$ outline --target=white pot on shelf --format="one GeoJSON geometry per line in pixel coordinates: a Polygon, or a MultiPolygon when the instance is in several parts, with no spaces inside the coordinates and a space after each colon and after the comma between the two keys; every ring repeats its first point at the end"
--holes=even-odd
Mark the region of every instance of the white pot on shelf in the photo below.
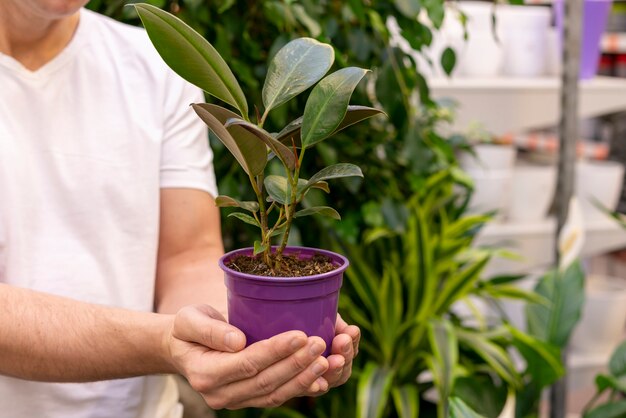
{"type": "Polygon", "coordinates": [[[511,172],[514,166],[517,152],[515,147],[508,145],[484,144],[478,144],[473,147],[475,155],[465,152],[459,156],[459,163],[462,169],[469,171],[490,172],[496,170],[505,170],[511,172]]]}
{"type": "Polygon", "coordinates": [[[496,212],[495,219],[498,220],[506,216],[506,209],[508,204],[511,187],[511,170],[492,170],[488,172],[481,170],[468,170],[467,172],[474,182],[474,190],[467,210],[471,213],[477,213],[496,212]]]}
{"type": "Polygon", "coordinates": [[[585,303],[580,321],[574,330],[570,343],[572,352],[581,355],[609,355],[616,347],[624,337],[624,332],[626,324],[626,279],[596,275],[592,275],[587,278],[585,293],[585,303]]]}
{"type": "Polygon", "coordinates": [[[624,175],[624,164],[612,161],[585,161],[577,163],[576,170],[576,193],[578,197],[583,215],[587,222],[600,222],[608,220],[608,216],[601,210],[596,207],[594,200],[596,200],[604,207],[610,210],[614,210],[617,206],[622,190],[624,175]]]}
{"type": "Polygon", "coordinates": [[[495,7],[496,21],[496,29],[503,48],[503,74],[512,76],[531,77],[536,77],[546,73],[547,45],[551,14],[550,9],[545,7],[524,5],[503,5],[495,7]]]}
{"type": "Polygon", "coordinates": [[[511,198],[508,210],[508,220],[512,222],[521,223],[537,222],[545,219],[553,199],[556,187],[557,171],[556,167],[552,165],[528,165],[516,165],[514,169],[511,184],[511,198]]]}

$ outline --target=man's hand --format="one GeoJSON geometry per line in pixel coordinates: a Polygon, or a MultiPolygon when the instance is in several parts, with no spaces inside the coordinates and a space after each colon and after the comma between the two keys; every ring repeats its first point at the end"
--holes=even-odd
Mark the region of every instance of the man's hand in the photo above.
{"type": "MultiPolygon", "coordinates": [[[[330,388],[344,384],[351,376],[353,359],[358,354],[358,350],[360,338],[360,329],[356,326],[347,324],[338,313],[336,324],[336,335],[332,343],[331,354],[328,358],[329,367],[323,377],[328,383],[330,388]]],[[[309,396],[317,396],[323,393],[309,393],[309,396]]]]}
{"type": "MultiPolygon", "coordinates": [[[[172,326],[164,342],[174,367],[187,378],[192,387],[202,395],[209,406],[215,409],[234,409],[248,407],[277,407],[293,397],[308,395],[318,395],[328,390],[329,384],[324,375],[335,385],[342,383],[349,375],[354,350],[351,338],[340,333],[333,343],[333,352],[337,351],[338,355],[331,355],[328,360],[320,355],[325,351],[325,342],[320,337],[308,337],[300,331],[290,331],[256,343],[244,349],[245,337],[241,331],[225,322],[224,317],[208,305],[198,305],[181,309],[174,318],[172,326]],[[344,356],[343,345],[349,339],[349,351],[344,356]],[[330,361],[339,369],[328,373],[330,361]]],[[[348,327],[338,323],[338,330],[355,333],[348,327]]]]}

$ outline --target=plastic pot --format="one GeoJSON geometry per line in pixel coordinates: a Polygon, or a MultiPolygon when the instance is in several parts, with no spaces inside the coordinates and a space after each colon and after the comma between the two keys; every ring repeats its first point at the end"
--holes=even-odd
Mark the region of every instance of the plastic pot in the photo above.
{"type": "Polygon", "coordinates": [[[475,155],[465,152],[459,156],[459,163],[462,169],[467,171],[482,172],[487,173],[496,170],[504,170],[511,171],[515,164],[517,152],[516,148],[510,145],[490,144],[478,144],[473,147],[475,155]]]}
{"type": "Polygon", "coordinates": [[[551,203],[553,199],[556,186],[557,174],[556,166],[548,165],[517,165],[513,171],[511,201],[508,210],[508,219],[513,222],[524,223],[541,221],[546,218],[551,203]]]}
{"type": "Polygon", "coordinates": [[[324,355],[329,355],[335,331],[339,292],[343,279],[343,274],[350,263],[346,258],[333,252],[314,248],[298,247],[286,247],[284,255],[297,255],[301,258],[310,258],[317,254],[328,256],[338,269],[322,274],[299,277],[268,277],[242,273],[225,266],[229,261],[239,255],[253,255],[253,248],[240,249],[225,254],[219,261],[220,268],[224,271],[227,290],[229,323],[240,329],[246,336],[248,345],[271,337],[280,333],[292,330],[299,330],[310,336],[320,336],[325,342],[327,347],[324,355]]]}
{"type": "Polygon", "coordinates": [[[624,166],[621,162],[607,161],[587,161],[585,162],[579,162],[576,167],[576,193],[578,197],[583,215],[586,221],[590,223],[595,222],[612,222],[608,216],[596,206],[595,200],[603,207],[613,211],[616,208],[621,194],[624,176],[624,166]]]}

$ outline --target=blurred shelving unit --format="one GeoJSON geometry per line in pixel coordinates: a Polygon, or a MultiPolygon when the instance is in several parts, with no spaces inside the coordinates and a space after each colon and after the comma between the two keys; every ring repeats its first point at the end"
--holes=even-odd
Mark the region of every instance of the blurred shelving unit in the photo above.
{"type": "Polygon", "coordinates": [[[614,33],[608,33],[603,36],[601,46],[602,52],[606,53],[615,54],[622,54],[626,53],[626,32],[618,32],[614,33]]]}
{"type": "MultiPolygon", "coordinates": [[[[441,78],[428,80],[432,96],[437,99],[450,99],[458,105],[453,130],[464,130],[475,121],[479,121],[484,128],[498,136],[519,132],[534,128],[540,128],[557,125],[560,112],[560,79],[556,77],[528,78],[500,77],[490,78],[441,78]]],[[[580,96],[579,117],[592,117],[626,109],[626,79],[610,77],[597,77],[593,79],[580,82],[580,96]]]]}
{"type": "MultiPolygon", "coordinates": [[[[554,240],[556,221],[553,217],[544,221],[533,223],[490,223],[481,231],[475,243],[480,246],[488,246],[506,249],[519,256],[520,260],[500,259],[494,259],[490,264],[486,272],[486,277],[498,274],[521,274],[549,268],[554,264],[554,240]]],[[[582,251],[582,259],[606,253],[626,246],[626,231],[610,218],[585,225],[585,241],[582,251]]]]}

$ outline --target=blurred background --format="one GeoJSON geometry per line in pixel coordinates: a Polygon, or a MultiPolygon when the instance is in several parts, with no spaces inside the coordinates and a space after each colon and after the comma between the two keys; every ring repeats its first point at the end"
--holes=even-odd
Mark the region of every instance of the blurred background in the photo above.
{"type": "MultiPolygon", "coordinates": [[[[334,249],[352,259],[341,293],[340,314],[363,329],[363,338],[353,377],[346,385],[316,399],[303,399],[273,410],[218,411],[218,417],[530,417],[545,416],[626,417],[626,347],[623,343],[626,319],[626,231],[618,211],[626,211],[626,194],[623,185],[626,156],[626,1],[582,0],[578,94],[578,134],[575,141],[574,196],[561,255],[570,262],[555,274],[556,206],[570,204],[556,199],[560,142],[561,86],[565,0],[495,2],[424,0],[261,0],[255,1],[149,0],[153,4],[177,15],[209,40],[232,67],[251,104],[261,104],[260,93],[269,58],[294,37],[307,36],[332,44],[336,50],[336,68],[353,65],[372,69],[373,75],[358,88],[354,102],[380,107],[388,114],[344,131],[318,147],[305,172],[312,173],[329,164],[349,161],[362,167],[366,179],[348,179],[334,184],[331,193],[311,192],[306,204],[317,207],[331,201],[343,216],[341,222],[322,219],[296,225],[290,243],[334,249]],[[547,392],[561,378],[566,382],[566,408],[558,413],[547,392]]],[[[220,143],[212,140],[220,193],[235,196],[245,196],[247,179],[220,143]]],[[[87,7],[122,21],[139,26],[137,14],[121,0],[92,0],[87,7]]],[[[223,214],[223,232],[227,250],[250,245],[254,232],[223,214]]],[[[272,112],[267,127],[269,132],[297,117],[304,102],[292,101],[272,112]]],[[[185,417],[212,416],[189,393],[185,417]]]]}

